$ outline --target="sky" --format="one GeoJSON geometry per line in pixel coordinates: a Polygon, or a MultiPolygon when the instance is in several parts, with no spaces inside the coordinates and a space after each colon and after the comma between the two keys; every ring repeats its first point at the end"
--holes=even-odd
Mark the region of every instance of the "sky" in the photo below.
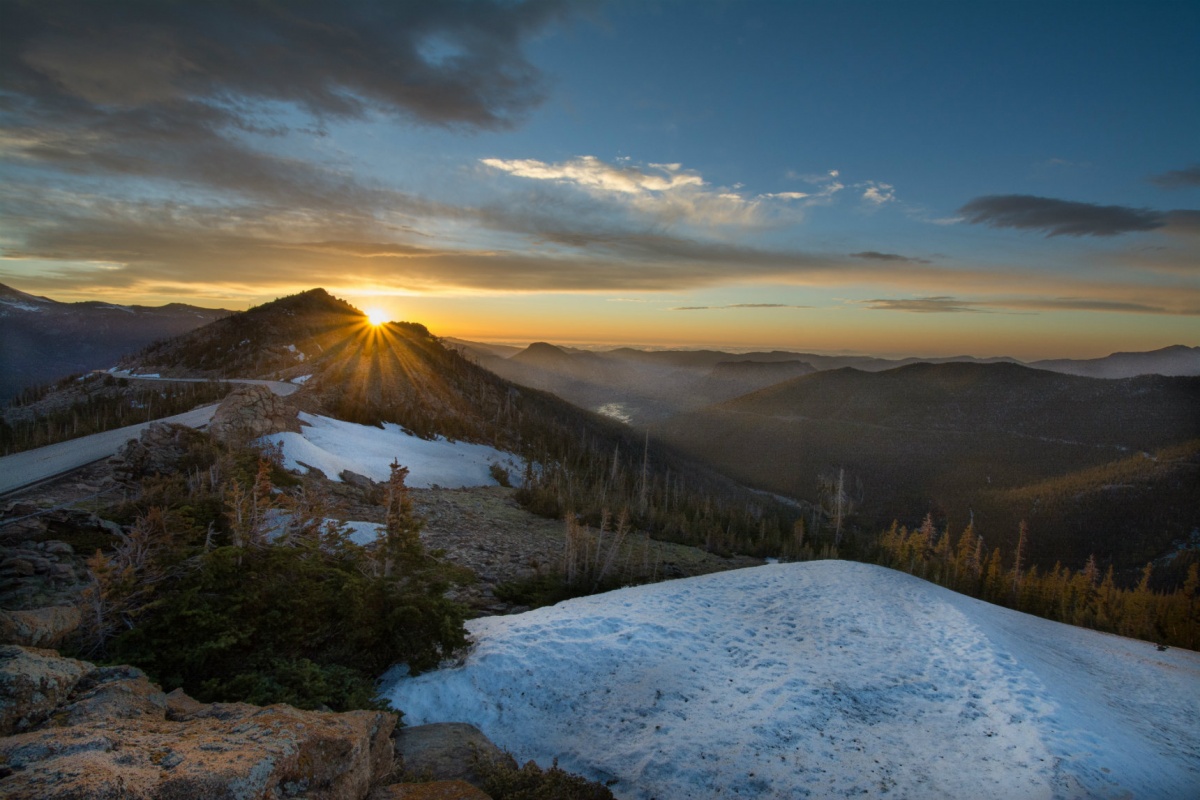
{"type": "Polygon", "coordinates": [[[317,286],[390,318],[420,321],[439,335],[481,340],[945,356],[1086,357],[1200,341],[1200,6],[1183,2],[588,2],[469,0],[322,3],[0,0],[0,283],[64,301],[95,299],[152,305],[175,301],[236,310],[317,286]]]}

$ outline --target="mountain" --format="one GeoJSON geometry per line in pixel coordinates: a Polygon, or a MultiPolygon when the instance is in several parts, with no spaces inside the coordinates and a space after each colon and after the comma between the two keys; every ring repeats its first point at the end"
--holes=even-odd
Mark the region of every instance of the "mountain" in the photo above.
{"type": "Polygon", "coordinates": [[[709,374],[716,380],[742,381],[748,384],[758,384],[754,389],[762,388],[817,371],[811,364],[798,360],[765,362],[746,359],[734,361],[724,361],[716,363],[709,374]]]}
{"type": "MultiPolygon", "coordinates": [[[[360,310],[318,288],[271,302],[145,349],[121,364],[132,371],[178,377],[297,379],[303,386],[288,399],[307,412],[368,425],[390,422],[424,438],[445,437],[511,451],[539,467],[525,475],[524,503],[537,513],[560,518],[567,512],[598,522],[604,510],[616,514],[629,507],[633,524],[683,543],[706,542],[725,552],[736,546],[747,552],[778,550],[784,531],[790,531],[795,513],[771,498],[755,494],[709,468],[611,420],[583,410],[551,394],[513,384],[446,346],[419,323],[403,322],[372,326],[360,310]]],[[[540,362],[583,363],[589,354],[574,354],[546,345],[533,348],[526,358],[540,362]]]]}
{"type": "Polygon", "coordinates": [[[1029,366],[1063,373],[1090,377],[1116,379],[1148,374],[1156,374],[1170,376],[1191,376],[1200,375],[1200,348],[1176,345],[1149,352],[1118,352],[1102,358],[1082,360],[1061,359],[1032,362],[1029,366]]]}
{"type": "Polygon", "coordinates": [[[575,600],[517,615],[468,621],[474,646],[464,661],[414,678],[393,676],[382,692],[414,724],[459,721],[474,723],[500,746],[608,782],[620,798],[966,797],[1002,800],[1037,797],[1194,797],[1200,732],[1200,653],[1075,628],[984,603],[882,567],[831,560],[760,567],[637,587],[575,600]]]}
{"type": "MultiPolygon", "coordinates": [[[[641,427],[656,425],[679,413],[690,412],[814,371],[831,371],[848,368],[861,372],[882,372],[920,364],[1025,365],[1008,357],[979,358],[967,356],[889,360],[879,357],[769,351],[736,354],[714,350],[679,350],[651,351],[625,347],[604,351],[577,350],[540,342],[523,349],[457,341],[453,344],[475,362],[515,383],[551,392],[575,404],[641,427]]],[[[1037,362],[1037,368],[1053,372],[1114,379],[1147,374],[1200,375],[1200,349],[1177,346],[1149,353],[1124,353],[1090,361],[1060,360],[1037,362]]]]}
{"type": "Polygon", "coordinates": [[[111,367],[122,357],[155,341],[187,332],[232,313],[222,309],[210,309],[175,303],[159,307],[113,305],[96,301],[65,303],[25,293],[0,283],[0,386],[0,402],[8,401],[24,388],[80,372],[111,367]]]}
{"type": "MultiPolygon", "coordinates": [[[[820,501],[819,481],[844,469],[861,524],[870,530],[885,527],[893,518],[915,526],[928,511],[962,529],[971,515],[990,543],[1003,543],[1016,536],[1009,516],[988,518],[982,496],[996,490],[1020,487],[1200,438],[1200,378],[1147,376],[1112,381],[1063,375],[1010,364],[916,364],[878,373],[846,369],[820,372],[674,418],[656,430],[666,441],[755,487],[815,502],[820,501]]],[[[1058,557],[1078,568],[1089,555],[1085,541],[1066,552],[1055,541],[1054,530],[1036,530],[1029,554],[1052,564],[1058,557]]],[[[1095,554],[1128,568],[1143,548],[1121,548],[1095,554]]],[[[1169,533],[1148,521],[1158,553],[1172,541],[1169,533]]],[[[1105,532],[1106,542],[1123,538],[1115,525],[1105,532]]],[[[1200,520],[1180,518],[1171,527],[1199,524],[1200,520]]]]}
{"type": "Polygon", "coordinates": [[[730,399],[773,383],[814,371],[812,367],[784,353],[757,354],[762,358],[738,357],[716,351],[639,351],[625,348],[609,351],[575,350],[539,342],[511,356],[501,357],[473,351],[478,364],[513,382],[553,393],[576,405],[641,426],[657,423],[675,414],[730,399]]]}

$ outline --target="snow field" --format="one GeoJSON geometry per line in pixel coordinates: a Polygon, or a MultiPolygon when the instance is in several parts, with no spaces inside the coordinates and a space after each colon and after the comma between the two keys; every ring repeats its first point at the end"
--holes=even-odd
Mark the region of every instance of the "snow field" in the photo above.
{"type": "Polygon", "coordinates": [[[795,797],[889,796],[926,798],[1189,797],[1200,782],[1200,656],[1065,626],[985,604],[890,570],[853,562],[774,565],[620,590],[514,616],[483,618],[467,623],[476,644],[463,665],[393,682],[382,691],[410,724],[458,720],[475,724],[502,747],[546,765],[556,756],[563,767],[599,779],[618,778],[613,790],[620,798],[795,797]],[[1121,691],[1132,680],[1140,689],[1121,691]]]}
{"type": "Polygon", "coordinates": [[[442,438],[427,440],[407,434],[397,425],[385,424],[383,429],[346,422],[301,412],[299,417],[303,427],[301,433],[285,432],[264,437],[261,441],[282,446],[285,468],[305,470],[316,468],[336,482],[342,470],[349,470],[377,481],[386,481],[390,475],[390,465],[394,459],[410,470],[406,485],[417,488],[428,488],[435,485],[448,488],[497,485],[488,468],[497,462],[508,470],[514,481],[519,480],[524,471],[524,463],[514,454],[483,445],[448,441],[442,438]]]}

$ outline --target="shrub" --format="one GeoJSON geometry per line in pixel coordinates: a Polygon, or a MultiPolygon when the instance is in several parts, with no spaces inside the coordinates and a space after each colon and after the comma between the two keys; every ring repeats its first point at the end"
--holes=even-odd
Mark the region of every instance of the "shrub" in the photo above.
{"type": "Polygon", "coordinates": [[[556,759],[550,769],[544,771],[532,760],[517,770],[500,760],[475,759],[475,768],[483,777],[483,790],[495,800],[614,800],[614,796],[605,785],[568,772],[558,767],[556,759]]]}

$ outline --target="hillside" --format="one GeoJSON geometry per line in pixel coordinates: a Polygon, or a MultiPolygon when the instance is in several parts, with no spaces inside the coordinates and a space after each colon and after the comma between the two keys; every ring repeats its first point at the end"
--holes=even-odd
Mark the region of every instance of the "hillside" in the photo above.
{"type": "Polygon", "coordinates": [[[1187,797],[1200,781],[1200,736],[1193,721],[1200,715],[1200,655],[1058,624],[976,601],[891,570],[846,562],[827,561],[762,567],[615,591],[515,616],[480,619],[467,623],[476,644],[464,663],[412,679],[395,677],[384,695],[414,724],[461,719],[474,723],[499,744],[612,784],[613,793],[624,800],[675,797],[744,797],[767,798],[872,796],[923,797],[1187,797]]]}
{"type": "Polygon", "coordinates": [[[0,404],[29,387],[56,380],[71,374],[112,367],[120,358],[157,340],[182,334],[228,315],[229,311],[176,304],[157,307],[115,305],[96,301],[66,303],[28,294],[0,283],[0,404]]]}
{"type": "Polygon", "coordinates": [[[812,372],[813,367],[781,353],[761,354],[762,358],[738,357],[714,351],[676,351],[650,352],[621,349],[600,352],[562,348],[540,341],[511,356],[504,357],[478,349],[471,350],[472,357],[483,367],[517,384],[548,391],[576,405],[642,427],[662,421],[675,414],[727,400],[777,382],[812,372]]]}
{"type": "MultiPolygon", "coordinates": [[[[373,327],[359,310],[318,288],[263,305],[150,348],[122,364],[136,371],[181,376],[297,379],[303,386],[291,399],[303,411],[361,424],[393,423],[423,438],[446,437],[511,451],[539,468],[512,480],[523,485],[523,502],[538,513],[559,518],[570,510],[597,524],[604,510],[615,514],[628,507],[636,526],[682,544],[706,543],[722,552],[777,553],[796,513],[773,499],[754,494],[706,466],[646,439],[626,426],[588,412],[550,394],[514,385],[464,357],[417,323],[402,322],[373,327]]],[[[557,348],[545,347],[551,358],[557,348]]]]}
{"type": "MultiPolygon", "coordinates": [[[[843,369],[802,377],[729,402],[675,418],[661,428],[661,435],[669,442],[755,486],[817,502],[819,478],[845,468],[863,529],[885,528],[893,518],[914,526],[930,511],[961,529],[971,513],[990,542],[1015,544],[1010,514],[989,519],[985,493],[1032,484],[1200,437],[1200,379],[1151,376],[1111,381],[1062,375],[1009,364],[917,364],[875,374],[843,369]]],[[[1039,528],[1035,533],[1036,557],[1086,560],[1090,552],[1066,551],[1050,546],[1058,532],[1039,528]]],[[[1136,566],[1131,552],[1113,552],[1119,568],[1136,566]]],[[[1171,539],[1160,529],[1155,544],[1165,546],[1171,539]]],[[[1119,537],[1119,527],[1110,524],[1104,537],[1119,537]]],[[[1180,520],[1171,527],[1196,524],[1198,520],[1180,520]]]]}
{"type": "Polygon", "coordinates": [[[1062,373],[1101,378],[1121,378],[1147,374],[1174,376],[1200,375],[1200,347],[1187,347],[1180,344],[1153,351],[1145,352],[1122,352],[1095,359],[1057,359],[1032,362],[1030,366],[1062,373]]]}

